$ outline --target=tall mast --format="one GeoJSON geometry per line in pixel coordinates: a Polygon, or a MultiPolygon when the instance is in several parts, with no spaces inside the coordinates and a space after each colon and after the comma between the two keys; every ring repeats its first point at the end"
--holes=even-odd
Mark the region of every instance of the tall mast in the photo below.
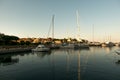
{"type": "Polygon", "coordinates": [[[94,23],[93,25],[93,44],[94,42],[94,23]]]}
{"type": "Polygon", "coordinates": [[[77,21],[77,25],[78,33],[77,32],[78,36],[78,40],[80,40],[80,26],[79,21],[80,23],[79,16],[78,9],[76,12],[77,21]]]}
{"type": "MultiPolygon", "coordinates": [[[[76,12],[77,18],[77,22],[78,34],[78,39],[80,42],[80,26],[79,21],[80,23],[79,16],[78,9],[76,12]]],[[[78,53],[78,80],[80,80],[80,53],[78,53]]]]}
{"type": "Polygon", "coordinates": [[[47,37],[49,37],[49,34],[51,34],[51,37],[53,40],[54,36],[54,15],[52,15],[52,19],[51,22],[48,33],[47,37]]]}
{"type": "Polygon", "coordinates": [[[54,14],[52,17],[52,39],[54,39],[54,14]]]}

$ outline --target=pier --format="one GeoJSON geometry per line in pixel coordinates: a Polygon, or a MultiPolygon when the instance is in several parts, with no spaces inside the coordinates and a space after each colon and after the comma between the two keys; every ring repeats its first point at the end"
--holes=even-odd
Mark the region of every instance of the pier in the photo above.
{"type": "Polygon", "coordinates": [[[35,47],[33,46],[29,46],[31,47],[11,47],[13,48],[9,47],[0,48],[0,54],[15,53],[24,52],[32,51],[30,50],[35,47]]]}

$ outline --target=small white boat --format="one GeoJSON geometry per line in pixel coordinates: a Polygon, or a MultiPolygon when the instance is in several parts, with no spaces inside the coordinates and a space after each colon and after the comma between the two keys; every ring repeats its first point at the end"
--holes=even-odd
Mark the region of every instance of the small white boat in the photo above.
{"type": "Polygon", "coordinates": [[[39,45],[34,49],[31,50],[34,51],[41,52],[50,51],[50,48],[46,47],[44,46],[46,45],[41,44],[39,45]]]}

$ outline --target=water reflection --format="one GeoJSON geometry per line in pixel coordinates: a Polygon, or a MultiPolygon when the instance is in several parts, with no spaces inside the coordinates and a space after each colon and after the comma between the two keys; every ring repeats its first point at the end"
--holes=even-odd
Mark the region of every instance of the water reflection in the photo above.
{"type": "Polygon", "coordinates": [[[112,49],[112,47],[106,47],[105,49],[107,53],[111,53],[110,52],[112,49]]]}
{"type": "Polygon", "coordinates": [[[80,80],[80,51],[78,51],[78,80],[80,80]]]}
{"type": "Polygon", "coordinates": [[[19,62],[19,58],[15,57],[17,58],[13,58],[12,56],[4,55],[5,56],[0,56],[0,66],[5,66],[14,64],[19,62]]]}
{"type": "Polygon", "coordinates": [[[32,52],[32,53],[37,55],[38,57],[43,58],[48,55],[49,57],[51,54],[51,52],[32,52]]]}
{"type": "Polygon", "coordinates": [[[2,71],[2,76],[0,73],[0,80],[5,80],[5,76],[6,77],[12,80],[52,80],[120,80],[119,74],[120,72],[118,64],[119,66],[120,64],[120,59],[118,55],[110,53],[110,52],[115,50],[117,48],[106,48],[96,47],[92,47],[89,49],[76,49],[78,50],[70,49],[63,49],[53,50],[50,52],[38,52],[21,54],[5,55],[1,56],[0,54],[0,65],[8,63],[9,64],[10,62],[10,65],[17,63],[19,63],[16,65],[5,67],[4,66],[0,68],[1,73],[2,71]],[[109,54],[105,54],[109,52],[109,54]],[[9,69],[9,73],[7,72],[9,69]],[[15,77],[10,77],[13,76],[15,77]],[[31,74],[28,74],[29,73],[31,74]],[[11,76],[8,76],[9,75],[11,76]]]}
{"type": "Polygon", "coordinates": [[[115,54],[114,51],[116,48],[117,47],[103,47],[105,48],[101,47],[103,48],[99,47],[91,47],[90,51],[91,49],[90,53],[83,53],[82,52],[81,56],[83,58],[79,59],[84,62],[81,62],[81,67],[82,67],[81,70],[82,70],[81,73],[81,80],[118,80],[120,79],[119,75],[120,77],[119,72],[120,72],[119,67],[114,64],[120,65],[120,58],[118,59],[117,60],[118,56],[118,55],[115,54]],[[86,72],[84,73],[83,71],[85,66],[82,66],[85,62],[86,61],[86,57],[89,55],[88,63],[86,65],[86,72]],[[82,55],[83,54],[87,54],[84,56],[82,55]]]}
{"type": "Polygon", "coordinates": [[[16,53],[4,54],[0,55],[0,66],[3,66],[12,65],[19,62],[19,57],[17,56],[22,56],[29,55],[31,53],[26,53],[22,52],[24,53],[16,53]]]}
{"type": "Polygon", "coordinates": [[[116,65],[120,65],[120,60],[116,60],[118,61],[114,63],[118,64],[116,65]]]}

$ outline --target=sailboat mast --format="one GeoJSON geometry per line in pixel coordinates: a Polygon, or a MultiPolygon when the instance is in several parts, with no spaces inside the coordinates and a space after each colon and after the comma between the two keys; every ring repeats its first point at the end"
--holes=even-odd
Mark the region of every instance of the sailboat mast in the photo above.
{"type": "Polygon", "coordinates": [[[80,27],[79,20],[80,22],[79,18],[79,14],[77,9],[76,14],[77,20],[77,24],[78,34],[77,32],[78,36],[78,40],[80,40],[80,27]]]}
{"type": "Polygon", "coordinates": [[[93,25],[93,44],[94,42],[94,23],[93,25]]]}
{"type": "Polygon", "coordinates": [[[52,17],[52,39],[54,39],[54,14],[52,17]]]}

